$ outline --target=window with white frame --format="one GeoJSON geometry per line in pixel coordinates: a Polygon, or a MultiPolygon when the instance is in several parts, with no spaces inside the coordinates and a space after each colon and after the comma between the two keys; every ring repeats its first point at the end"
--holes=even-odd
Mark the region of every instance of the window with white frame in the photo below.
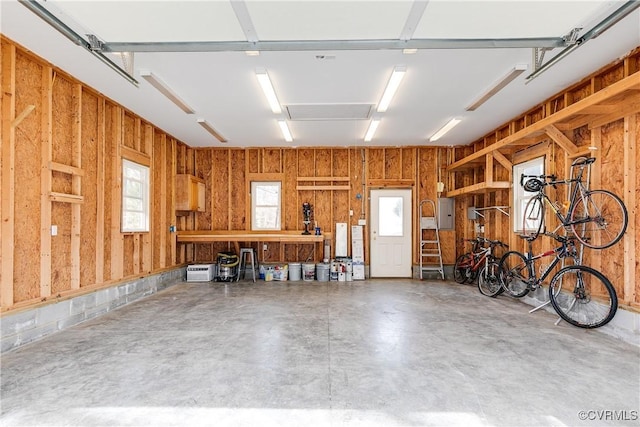
{"type": "Polygon", "coordinates": [[[149,167],[124,159],[122,165],[122,219],[121,232],[148,232],[150,227],[149,213],[150,209],[150,178],[149,167]]]}
{"type": "MultiPolygon", "coordinates": [[[[533,197],[535,193],[525,191],[520,182],[521,175],[540,175],[544,174],[544,156],[542,156],[513,166],[512,181],[513,179],[513,231],[516,232],[526,231],[528,230],[523,230],[524,210],[529,200],[533,197]]],[[[537,227],[537,224],[529,224],[528,228],[537,227]]]]}
{"type": "Polygon", "coordinates": [[[251,181],[251,220],[252,230],[281,230],[281,182],[277,181],[269,182],[265,182],[251,181]]]}

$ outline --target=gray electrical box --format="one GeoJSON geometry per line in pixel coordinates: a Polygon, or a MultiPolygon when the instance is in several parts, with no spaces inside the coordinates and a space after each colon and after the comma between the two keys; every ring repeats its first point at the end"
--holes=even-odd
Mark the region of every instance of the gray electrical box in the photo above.
{"type": "Polygon", "coordinates": [[[472,220],[478,220],[479,215],[476,209],[476,207],[468,207],[467,210],[467,219],[472,220]]]}
{"type": "Polygon", "coordinates": [[[454,217],[455,208],[454,203],[455,199],[453,198],[438,198],[438,218],[439,228],[443,230],[449,230],[454,229],[455,225],[455,215],[454,217]]]}

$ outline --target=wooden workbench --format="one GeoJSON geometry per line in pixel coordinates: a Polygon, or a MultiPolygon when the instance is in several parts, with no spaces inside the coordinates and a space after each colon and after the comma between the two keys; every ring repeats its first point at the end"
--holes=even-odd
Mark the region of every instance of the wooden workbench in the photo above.
{"type": "Polygon", "coordinates": [[[325,240],[331,240],[331,234],[327,233],[320,235],[303,235],[302,230],[290,231],[271,231],[267,232],[242,230],[238,231],[218,230],[197,230],[193,231],[177,231],[177,243],[200,243],[223,242],[231,242],[235,245],[236,253],[240,251],[240,242],[276,242],[296,244],[312,244],[321,243],[325,240]]]}

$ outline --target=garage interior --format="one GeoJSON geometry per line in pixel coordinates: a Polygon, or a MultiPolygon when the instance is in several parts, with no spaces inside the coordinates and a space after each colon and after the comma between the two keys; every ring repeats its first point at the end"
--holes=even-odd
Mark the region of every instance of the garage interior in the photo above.
{"type": "MultiPolygon", "coordinates": [[[[0,266],[2,425],[591,425],[637,425],[640,395],[640,251],[639,226],[640,1],[268,1],[234,0],[189,2],[1,1],[1,107],[0,266]],[[482,296],[475,285],[455,283],[452,266],[478,236],[502,241],[512,250],[528,252],[522,233],[519,173],[530,162],[539,162],[542,173],[568,179],[579,158],[595,158],[589,169],[589,187],[614,192],[625,204],[629,222],[621,241],[603,250],[583,248],[580,261],[607,276],[617,293],[617,314],[606,326],[585,330],[561,321],[550,306],[532,311],[548,300],[545,286],[520,299],[482,296]],[[187,281],[188,266],[216,264],[220,253],[239,253],[248,248],[262,267],[317,264],[345,255],[364,270],[365,279],[268,281],[242,269],[232,281],[187,281]],[[424,266],[425,217],[437,218],[440,268],[424,266]],[[141,215],[125,194],[131,175],[148,185],[141,215]],[[400,232],[382,209],[381,194],[402,199],[400,232]],[[278,207],[260,205],[255,194],[277,182],[278,207]],[[269,79],[272,98],[260,85],[269,79]],[[395,80],[396,94],[384,95],[395,80]]],[[[533,241],[533,254],[554,250],[556,241],[543,234],[533,241]]],[[[565,186],[546,188],[552,200],[568,199],[565,186]]],[[[545,224],[549,232],[559,225],[548,210],[545,224]]]]}

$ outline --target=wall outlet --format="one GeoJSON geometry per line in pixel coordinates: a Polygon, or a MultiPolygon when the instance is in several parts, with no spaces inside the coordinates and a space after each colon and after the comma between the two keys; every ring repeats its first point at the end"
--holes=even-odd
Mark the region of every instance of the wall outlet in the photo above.
{"type": "Polygon", "coordinates": [[[58,228],[57,225],[52,225],[51,228],[51,236],[57,236],[58,232],[58,228]]]}
{"type": "Polygon", "coordinates": [[[354,215],[354,211],[353,210],[349,210],[349,215],[352,216],[354,215]]]}
{"type": "Polygon", "coordinates": [[[263,244],[263,251],[267,251],[268,250],[268,246],[267,244],[263,244]]]}
{"type": "Polygon", "coordinates": [[[365,226],[366,224],[366,219],[359,219],[358,221],[358,225],[365,226]]]}

